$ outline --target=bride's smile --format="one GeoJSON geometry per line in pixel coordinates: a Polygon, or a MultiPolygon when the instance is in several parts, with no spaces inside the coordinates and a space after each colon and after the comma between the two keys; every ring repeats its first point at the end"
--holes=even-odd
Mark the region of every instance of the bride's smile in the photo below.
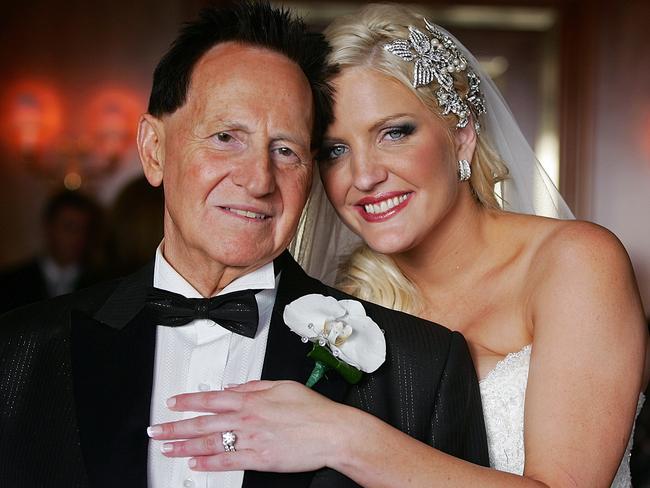
{"type": "Polygon", "coordinates": [[[362,198],[356,204],[362,217],[369,222],[381,222],[391,218],[406,207],[411,200],[412,192],[404,192],[397,191],[382,193],[372,196],[362,198]]]}

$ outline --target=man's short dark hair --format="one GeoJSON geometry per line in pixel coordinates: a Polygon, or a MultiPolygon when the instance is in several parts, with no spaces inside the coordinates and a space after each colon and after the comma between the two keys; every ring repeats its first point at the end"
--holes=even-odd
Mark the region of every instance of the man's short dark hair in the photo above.
{"type": "Polygon", "coordinates": [[[325,65],[329,47],[322,34],[308,31],[302,20],[293,16],[287,9],[273,7],[266,1],[242,1],[223,6],[213,6],[202,9],[196,21],[185,24],[169,50],[160,61],[154,73],[152,90],[149,101],[148,112],[157,117],[172,113],[184,105],[194,66],[206,52],[219,43],[233,41],[268,49],[284,55],[300,67],[308,80],[312,91],[314,106],[314,124],[312,138],[312,147],[318,147],[324,131],[330,123],[332,116],[332,92],[328,80],[333,71],[325,65]]]}

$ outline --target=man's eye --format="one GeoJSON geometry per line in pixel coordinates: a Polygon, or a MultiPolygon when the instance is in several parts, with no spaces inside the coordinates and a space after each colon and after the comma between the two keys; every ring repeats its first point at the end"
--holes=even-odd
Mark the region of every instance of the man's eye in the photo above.
{"type": "Polygon", "coordinates": [[[296,154],[290,149],[286,147],[281,147],[277,149],[277,150],[279,154],[285,157],[290,157],[296,154]]]}
{"type": "Polygon", "coordinates": [[[225,132],[220,132],[216,134],[217,138],[220,142],[226,142],[224,143],[230,142],[234,139],[233,138],[229,133],[225,132]]]}
{"type": "Polygon", "coordinates": [[[283,146],[281,147],[277,147],[272,150],[273,157],[277,160],[284,163],[299,163],[302,161],[298,155],[294,151],[288,147],[283,146]]]}

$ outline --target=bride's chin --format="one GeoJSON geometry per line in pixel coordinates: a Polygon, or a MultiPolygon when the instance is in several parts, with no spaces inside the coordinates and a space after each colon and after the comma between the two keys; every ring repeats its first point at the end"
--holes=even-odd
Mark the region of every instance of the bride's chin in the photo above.
{"type": "Polygon", "coordinates": [[[412,246],[410,242],[406,241],[403,236],[383,236],[379,238],[375,237],[374,238],[364,239],[367,245],[375,252],[387,255],[397,254],[405,252],[412,246]]]}

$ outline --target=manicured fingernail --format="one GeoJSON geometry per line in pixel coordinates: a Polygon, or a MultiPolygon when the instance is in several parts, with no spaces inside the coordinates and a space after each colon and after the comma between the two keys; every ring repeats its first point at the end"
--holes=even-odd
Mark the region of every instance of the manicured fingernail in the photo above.
{"type": "Polygon", "coordinates": [[[147,429],[147,433],[149,437],[154,437],[163,433],[163,429],[162,427],[158,425],[153,425],[155,426],[149,426],[147,429]]]}
{"type": "Polygon", "coordinates": [[[176,398],[174,397],[172,397],[168,399],[167,398],[166,403],[167,407],[171,408],[175,406],[176,402],[176,398]]]}
{"type": "Polygon", "coordinates": [[[163,443],[161,447],[161,452],[163,453],[167,453],[172,451],[173,449],[173,443],[163,443]]]}
{"type": "Polygon", "coordinates": [[[197,460],[194,458],[190,458],[188,461],[188,466],[191,468],[193,468],[197,466],[197,460]]]}

